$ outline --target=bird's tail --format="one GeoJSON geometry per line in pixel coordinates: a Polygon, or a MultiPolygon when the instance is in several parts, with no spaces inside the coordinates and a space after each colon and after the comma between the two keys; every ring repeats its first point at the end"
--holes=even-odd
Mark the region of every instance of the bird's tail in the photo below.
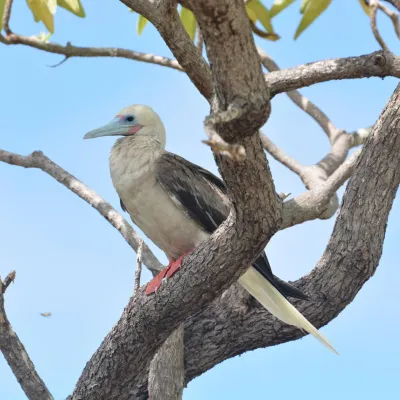
{"type": "Polygon", "coordinates": [[[285,323],[298,327],[298,328],[311,334],[332,351],[337,354],[337,352],[323,335],[283,296],[279,292],[275,287],[254,268],[250,267],[239,279],[239,283],[254,297],[271,313],[285,323]]]}

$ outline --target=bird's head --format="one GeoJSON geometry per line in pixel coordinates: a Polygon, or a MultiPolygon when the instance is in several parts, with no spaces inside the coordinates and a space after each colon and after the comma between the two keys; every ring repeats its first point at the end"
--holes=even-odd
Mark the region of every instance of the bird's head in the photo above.
{"type": "Polygon", "coordinates": [[[87,133],[83,138],[86,139],[96,138],[106,136],[123,136],[128,137],[130,136],[151,138],[159,142],[163,148],[165,145],[165,131],[164,126],[159,116],[150,107],[143,105],[132,105],[122,109],[111,121],[102,126],[87,133]]]}

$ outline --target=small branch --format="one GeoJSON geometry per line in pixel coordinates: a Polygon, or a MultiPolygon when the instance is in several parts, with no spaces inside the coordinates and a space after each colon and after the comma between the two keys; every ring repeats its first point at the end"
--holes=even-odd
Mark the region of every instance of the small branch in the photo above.
{"type": "MultiPolygon", "coordinates": [[[[40,169],[50,175],[60,183],[84,200],[94,208],[112,225],[117,229],[131,247],[137,252],[138,250],[140,238],[127,221],[107,202],[82,182],[66,171],[47,157],[42,152],[36,151],[28,156],[23,156],[0,149],[0,160],[11,165],[20,166],[26,168],[35,168],[40,169]]],[[[145,243],[143,246],[143,261],[150,271],[157,274],[163,267],[145,243]]]]}
{"type": "Polygon", "coordinates": [[[399,14],[396,12],[391,10],[380,2],[378,2],[378,8],[388,16],[392,21],[397,37],[400,39],[400,33],[399,14]]]}
{"type": "Polygon", "coordinates": [[[371,54],[355,57],[332,59],[324,60],[302,65],[292,68],[269,73],[265,77],[267,83],[271,90],[271,95],[274,96],[280,93],[309,86],[317,83],[335,80],[364,78],[367,77],[382,77],[391,76],[400,78],[400,57],[388,52],[379,51],[371,54]]]}
{"type": "Polygon", "coordinates": [[[374,126],[371,126],[367,128],[361,128],[349,134],[352,136],[352,142],[351,147],[356,147],[361,145],[364,144],[367,138],[371,132],[373,127],[374,126]]]}
{"type": "Polygon", "coordinates": [[[252,31],[258,36],[262,38],[275,41],[280,39],[280,36],[278,35],[279,34],[266,32],[259,28],[257,26],[254,22],[250,20],[250,23],[252,31]]]}
{"type": "Polygon", "coordinates": [[[260,132],[261,141],[265,150],[270,154],[278,161],[284,165],[293,172],[298,175],[301,176],[303,169],[304,171],[304,166],[299,163],[293,158],[288,155],[281,149],[276,146],[267,136],[260,132]]]}
{"type": "Polygon", "coordinates": [[[377,0],[369,0],[369,4],[371,9],[371,14],[370,18],[371,28],[375,38],[383,50],[384,51],[388,51],[388,48],[386,44],[382,38],[377,27],[376,20],[377,12],[378,8],[378,4],[377,0]]]}
{"type": "Polygon", "coordinates": [[[399,11],[400,11],[400,0],[383,0],[391,4],[399,11]]]}
{"type": "MultiPolygon", "coordinates": [[[[331,142],[332,142],[338,131],[338,130],[324,112],[302,94],[296,90],[286,92],[288,97],[301,109],[314,119],[321,127],[327,135],[331,142]]],[[[260,48],[257,48],[261,61],[263,65],[269,72],[280,71],[279,67],[276,63],[265,51],[260,48]]]]}
{"type": "Polygon", "coordinates": [[[29,400],[53,400],[53,397],[48,390],[45,384],[38,374],[25,348],[12,328],[5,311],[4,302],[4,293],[9,284],[15,279],[15,271],[9,273],[3,284],[0,278],[0,349],[15,376],[29,400]]]}
{"type": "MultiPolygon", "coordinates": [[[[16,276],[16,272],[15,270],[11,272],[6,276],[6,277],[2,285],[2,293],[3,295],[6,291],[9,285],[15,280],[16,276]]],[[[0,279],[1,281],[1,277],[0,279]]]]}
{"type": "Polygon", "coordinates": [[[350,157],[342,164],[337,169],[326,181],[313,189],[303,193],[296,197],[283,203],[283,221],[280,230],[311,220],[319,218],[331,207],[329,211],[331,217],[337,209],[337,204],[330,202],[336,192],[346,181],[351,175],[357,162],[361,149],[350,157]]]}
{"type": "Polygon", "coordinates": [[[143,243],[144,243],[142,239],[139,239],[139,245],[137,253],[136,264],[136,268],[134,285],[134,289],[133,293],[135,294],[138,290],[140,286],[141,273],[142,269],[142,261],[143,243]]]}
{"type": "Polygon", "coordinates": [[[171,68],[182,72],[182,68],[176,60],[169,59],[169,58],[151,54],[138,52],[126,49],[118,48],[79,47],[78,46],[74,46],[69,43],[65,46],[54,43],[47,43],[34,37],[28,37],[11,33],[4,37],[0,35],[0,42],[7,45],[23,45],[41,50],[50,53],[64,55],[66,59],[61,61],[63,62],[70,58],[77,57],[102,57],[123,58],[157,65],[171,68]]]}
{"type": "Polygon", "coordinates": [[[7,34],[11,34],[12,32],[9,26],[9,22],[10,20],[13,2],[13,0],[6,0],[4,8],[3,17],[3,28],[6,33],[7,34]]]}

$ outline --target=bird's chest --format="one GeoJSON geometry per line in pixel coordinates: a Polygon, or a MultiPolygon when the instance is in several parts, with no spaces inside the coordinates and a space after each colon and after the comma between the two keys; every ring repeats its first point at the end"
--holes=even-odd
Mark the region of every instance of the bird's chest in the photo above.
{"type": "Polygon", "coordinates": [[[134,223],[159,247],[163,250],[170,259],[176,259],[196,246],[208,236],[198,226],[183,213],[182,209],[176,206],[169,196],[159,184],[156,179],[155,173],[151,172],[135,178],[126,174],[114,175],[113,178],[114,185],[123,203],[130,215],[134,223]]]}

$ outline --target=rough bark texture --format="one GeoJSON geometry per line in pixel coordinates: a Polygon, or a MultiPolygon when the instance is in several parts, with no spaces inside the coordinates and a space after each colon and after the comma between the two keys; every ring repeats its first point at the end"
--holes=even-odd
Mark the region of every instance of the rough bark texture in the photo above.
{"type": "Polygon", "coordinates": [[[170,336],[156,354],[150,365],[148,388],[149,396],[150,400],[181,400],[184,386],[184,377],[185,373],[184,360],[184,324],[181,324],[170,336]]]}
{"type": "Polygon", "coordinates": [[[396,56],[389,52],[379,51],[368,55],[338,59],[325,60],[307,64],[298,67],[270,73],[266,77],[267,82],[271,88],[271,95],[273,96],[279,93],[301,88],[311,85],[317,82],[323,82],[328,80],[343,79],[354,79],[366,77],[377,76],[383,77],[389,75],[400,78],[400,57],[396,56]]]}
{"type": "MultiPolygon", "coordinates": [[[[381,115],[365,145],[353,175],[348,184],[337,220],[329,243],[320,261],[310,274],[297,281],[295,285],[312,297],[312,302],[293,301],[296,307],[317,327],[321,327],[337,316],[354,298],[366,281],[373,276],[380,260],[387,221],[400,181],[400,84],[381,115]]],[[[185,341],[186,380],[189,381],[224,360],[249,350],[275,345],[299,338],[303,336],[301,332],[278,321],[251,299],[247,303],[247,309],[234,300],[238,291],[244,290],[235,285],[219,299],[214,301],[212,305],[186,322],[185,341]]]]}

